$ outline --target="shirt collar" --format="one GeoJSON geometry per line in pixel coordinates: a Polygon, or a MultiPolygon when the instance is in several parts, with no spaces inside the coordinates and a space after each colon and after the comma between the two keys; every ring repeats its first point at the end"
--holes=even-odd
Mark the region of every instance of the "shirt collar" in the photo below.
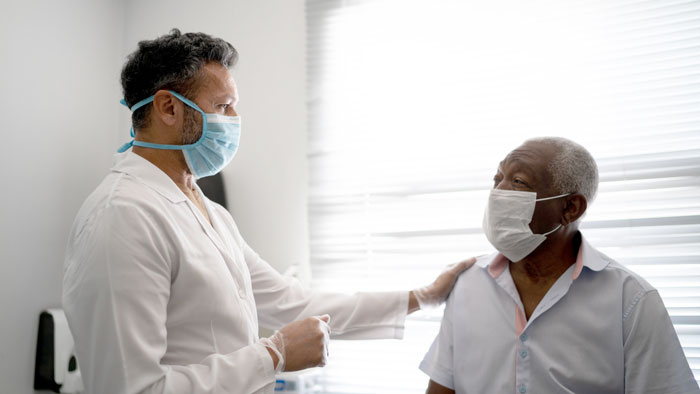
{"type": "Polygon", "coordinates": [[[187,197],[177,186],[173,180],[159,168],[144,158],[130,150],[126,152],[115,154],[113,158],[113,165],[110,171],[125,173],[134,177],[141,182],[174,203],[185,201],[187,197]]]}
{"type": "MultiPolygon", "coordinates": [[[[593,271],[600,271],[606,267],[611,262],[607,257],[596,250],[591,246],[581,233],[581,246],[580,246],[572,275],[572,280],[576,280],[581,273],[584,267],[586,267],[593,271]]],[[[496,278],[501,275],[508,265],[509,261],[507,258],[500,253],[496,253],[492,258],[487,267],[488,272],[492,278],[496,278]]]]}

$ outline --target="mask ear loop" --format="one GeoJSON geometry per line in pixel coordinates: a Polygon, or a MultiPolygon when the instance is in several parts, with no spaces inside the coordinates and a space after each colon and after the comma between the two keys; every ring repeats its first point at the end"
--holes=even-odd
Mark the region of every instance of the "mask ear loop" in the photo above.
{"type": "MultiPolygon", "coordinates": [[[[573,194],[571,193],[567,193],[559,195],[550,197],[536,199],[535,202],[550,200],[559,198],[567,196],[573,194]]],[[[550,231],[542,234],[540,235],[547,236],[559,230],[562,226],[561,222],[557,227],[550,231]]]]}
{"type": "Polygon", "coordinates": [[[557,231],[558,230],[559,230],[562,226],[561,222],[557,227],[550,231],[541,235],[546,236],[547,236],[557,231]]]}
{"type": "Polygon", "coordinates": [[[567,196],[573,194],[571,193],[567,193],[559,195],[550,197],[535,199],[536,202],[550,200],[559,198],[567,196]]]}

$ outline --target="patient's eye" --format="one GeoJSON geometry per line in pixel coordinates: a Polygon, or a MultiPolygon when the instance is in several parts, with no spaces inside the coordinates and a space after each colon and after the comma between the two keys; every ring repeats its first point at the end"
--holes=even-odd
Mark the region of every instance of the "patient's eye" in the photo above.
{"type": "Polygon", "coordinates": [[[514,186],[519,187],[529,187],[528,183],[521,179],[522,178],[514,178],[512,182],[514,186]]]}
{"type": "Polygon", "coordinates": [[[498,186],[498,185],[502,180],[502,176],[501,176],[498,174],[496,174],[493,178],[493,186],[494,188],[498,186]]]}

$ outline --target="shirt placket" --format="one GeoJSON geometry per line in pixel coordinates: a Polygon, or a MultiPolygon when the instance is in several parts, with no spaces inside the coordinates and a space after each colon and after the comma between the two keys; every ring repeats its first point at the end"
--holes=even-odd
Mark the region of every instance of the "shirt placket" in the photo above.
{"type": "Polygon", "coordinates": [[[529,320],[526,319],[522,302],[513,281],[508,268],[507,268],[495,279],[499,285],[513,300],[515,305],[514,330],[516,335],[515,342],[515,376],[514,378],[516,394],[525,394],[531,391],[531,372],[532,368],[531,361],[531,353],[529,344],[531,340],[529,336],[531,330],[528,329],[538,317],[544,313],[566,294],[572,282],[572,277],[573,265],[555,283],[549,290],[543,299],[532,314],[529,320]]]}
{"type": "Polygon", "coordinates": [[[514,369],[515,373],[514,380],[515,393],[519,394],[523,394],[527,393],[529,386],[530,367],[529,358],[529,352],[526,345],[527,335],[525,331],[527,323],[522,302],[513,281],[508,268],[507,268],[495,279],[499,286],[510,296],[514,303],[514,331],[516,335],[514,350],[514,369]]]}
{"type": "MultiPolygon", "coordinates": [[[[530,353],[528,348],[527,337],[525,330],[517,336],[516,354],[515,358],[516,372],[515,383],[516,393],[523,394],[527,393],[530,387],[530,371],[531,373],[530,353]]],[[[519,310],[520,313],[523,313],[519,310]]]]}

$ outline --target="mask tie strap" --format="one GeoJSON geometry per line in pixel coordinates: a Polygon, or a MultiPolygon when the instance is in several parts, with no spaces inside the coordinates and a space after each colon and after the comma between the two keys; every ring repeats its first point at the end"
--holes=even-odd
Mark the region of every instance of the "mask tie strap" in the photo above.
{"type": "Polygon", "coordinates": [[[119,153],[125,152],[127,150],[133,146],[134,142],[134,140],[132,140],[122,145],[117,151],[119,153]]]}
{"type": "MultiPolygon", "coordinates": [[[[122,105],[128,108],[132,113],[138,109],[149,103],[153,101],[154,97],[152,96],[138,102],[129,108],[127,102],[123,98],[119,101],[122,105]]],[[[121,153],[133,146],[134,141],[132,141],[123,145],[119,148],[117,152],[121,153]]],[[[130,135],[133,139],[135,136],[135,132],[133,126],[130,129],[130,135]]]]}

